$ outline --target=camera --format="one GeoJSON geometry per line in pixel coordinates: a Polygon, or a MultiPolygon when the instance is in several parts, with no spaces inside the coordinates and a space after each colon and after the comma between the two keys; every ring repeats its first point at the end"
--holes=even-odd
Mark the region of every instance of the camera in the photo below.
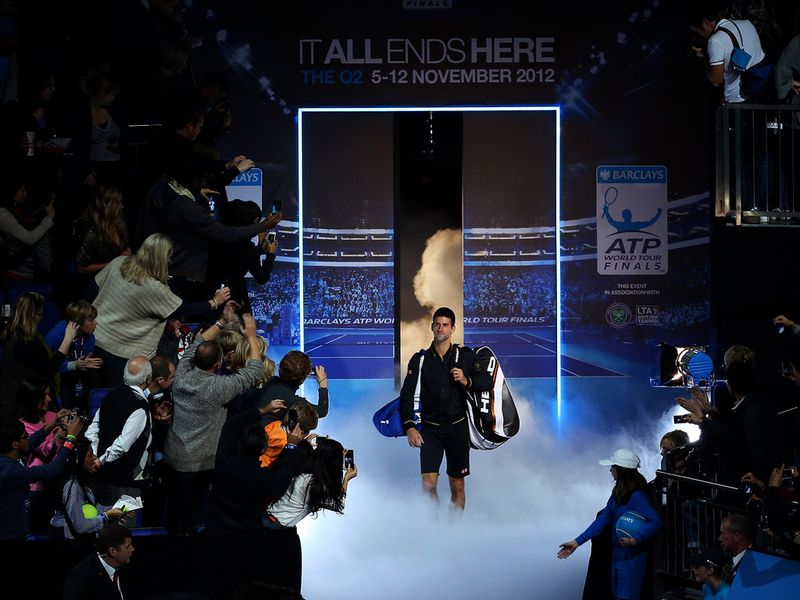
{"type": "Polygon", "coordinates": [[[276,241],[276,232],[272,231],[271,231],[267,233],[266,238],[267,242],[271,244],[272,243],[276,241]]]}
{"type": "Polygon", "coordinates": [[[86,412],[79,409],[74,409],[71,411],[72,417],[79,419],[84,425],[91,423],[91,418],[86,412]]]}
{"type": "Polygon", "coordinates": [[[344,468],[347,469],[354,466],[354,452],[351,448],[345,451],[344,458],[344,468]]]}
{"type": "Polygon", "coordinates": [[[687,423],[691,423],[691,413],[684,413],[686,414],[676,415],[673,416],[673,423],[676,424],[687,423]]]}

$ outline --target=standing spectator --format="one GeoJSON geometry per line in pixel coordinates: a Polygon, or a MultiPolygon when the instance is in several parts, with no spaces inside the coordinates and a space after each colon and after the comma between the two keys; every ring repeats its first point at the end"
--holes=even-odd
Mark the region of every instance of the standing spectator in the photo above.
{"type": "Polygon", "coordinates": [[[315,515],[324,509],[343,514],[348,483],[358,475],[355,464],[344,465],[344,448],[338,441],[326,438],[317,438],[317,444],[308,463],[304,465],[303,472],[294,479],[285,494],[279,499],[268,506],[263,522],[268,531],[283,530],[296,539],[296,543],[289,542],[285,552],[290,553],[292,548],[297,547],[299,551],[289,554],[289,567],[286,580],[277,582],[297,590],[301,589],[302,575],[301,544],[295,526],[308,515],[315,515]]]}
{"type": "MultiPolygon", "coordinates": [[[[254,282],[262,286],[270,279],[279,245],[275,239],[268,241],[264,230],[258,232],[258,244],[253,244],[249,239],[229,244],[212,244],[209,259],[207,280],[210,285],[224,284],[231,288],[231,297],[242,306],[245,312],[252,312],[245,277],[249,271],[254,282]]],[[[232,227],[241,227],[256,224],[261,220],[262,214],[260,207],[253,201],[234,200],[223,205],[221,209],[221,220],[224,225],[232,227]]]]}
{"type": "Polygon", "coordinates": [[[49,349],[55,353],[64,335],[69,322],[79,323],[77,334],[70,345],[66,359],[60,367],[60,396],[61,406],[67,408],[78,408],[84,411],[88,411],[87,391],[98,386],[89,381],[90,373],[101,368],[103,363],[101,358],[93,358],[97,312],[96,308],[83,299],[69,304],[65,310],[65,319],[57,323],[45,336],[45,341],[49,349]]]}
{"type": "Polygon", "coordinates": [[[152,357],[155,353],[167,319],[179,309],[188,314],[207,314],[228,299],[229,293],[227,289],[217,290],[213,298],[206,303],[184,304],[168,287],[168,267],[172,249],[172,242],[164,234],[153,234],[146,239],[135,255],[118,257],[106,266],[95,278],[100,290],[94,304],[103,317],[96,330],[97,344],[97,356],[104,361],[104,387],[117,387],[122,384],[122,372],[127,359],[140,355],[152,357]]]}
{"type": "Polygon", "coordinates": [[[744,67],[737,66],[732,56],[737,46],[750,55],[750,60],[746,68],[753,68],[765,59],[758,33],[752,23],[747,20],[732,20],[720,17],[718,12],[706,6],[700,5],[690,24],[693,33],[707,40],[706,55],[708,60],[707,77],[714,86],[724,85],[724,98],[727,103],[743,102],[748,99],[747,90],[742,89],[744,67]]]}
{"type": "Polygon", "coordinates": [[[105,67],[93,67],[80,80],[79,84],[85,98],[73,116],[73,137],[69,147],[75,157],[75,172],[85,186],[96,188],[99,184],[114,185],[121,185],[125,178],[125,164],[122,159],[124,153],[127,124],[126,119],[118,109],[111,109],[119,90],[119,85],[105,67]]]}
{"type": "Polygon", "coordinates": [[[142,517],[144,526],[162,526],[167,492],[166,488],[167,468],[164,462],[164,449],[167,433],[172,422],[173,410],[171,391],[176,372],[175,363],[167,357],[157,356],[150,360],[152,371],[151,379],[148,389],[148,399],[150,407],[152,426],[152,440],[149,450],[149,468],[145,472],[147,483],[142,495],[143,504],[142,517]]]}
{"type": "Polygon", "coordinates": [[[260,425],[259,418],[285,407],[282,401],[274,400],[264,407],[250,409],[227,420],[222,430],[215,458],[214,484],[210,496],[208,526],[209,533],[233,532],[254,532],[261,529],[265,503],[268,498],[274,499],[282,496],[299,470],[302,452],[295,447],[302,442],[302,437],[287,431],[288,446],[281,452],[279,460],[268,468],[262,468],[258,457],[266,450],[267,440],[264,427],[260,425]]]}
{"type": "MultiPolygon", "coordinates": [[[[254,391],[237,401],[236,405],[230,408],[234,413],[252,406],[265,406],[271,399],[279,399],[283,401],[286,408],[268,416],[268,420],[279,420],[283,418],[287,410],[300,402],[308,402],[301,396],[297,395],[298,391],[312,372],[312,363],[310,357],[306,354],[296,350],[291,350],[281,360],[279,366],[279,375],[271,377],[259,390],[254,391]]],[[[313,370],[318,387],[318,401],[317,405],[311,404],[319,418],[326,417],[329,411],[329,395],[326,371],[322,365],[316,365],[313,370]]]]}
{"type": "Polygon", "coordinates": [[[702,443],[716,450],[719,456],[718,477],[720,482],[737,486],[743,475],[749,472],[762,482],[768,480],[771,470],[780,464],[780,441],[774,434],[778,429],[777,416],[767,397],[756,387],[755,352],[746,346],[734,345],[726,350],[724,358],[726,389],[731,399],[731,406],[725,407],[710,404],[705,393],[697,388],[691,389],[691,398],[678,398],[679,405],[690,411],[689,420],[700,426],[702,443]]]}
{"type": "MultiPolygon", "coordinates": [[[[131,252],[129,245],[128,230],[125,221],[122,189],[115,187],[99,186],[89,207],[84,215],[81,227],[86,229],[77,255],[78,273],[84,277],[92,276],[101,270],[115,258],[122,255],[129,256],[131,252]]],[[[84,286],[94,287],[87,281],[84,286]]]]}
{"type": "Polygon", "coordinates": [[[226,376],[217,375],[222,363],[222,352],[215,340],[221,329],[221,323],[216,323],[197,337],[178,364],[172,395],[174,412],[172,425],[167,435],[165,450],[166,463],[172,470],[171,474],[168,525],[171,533],[183,535],[192,533],[201,522],[211,480],[218,441],[226,416],[225,405],[238,395],[255,386],[263,377],[263,365],[260,359],[255,322],[250,314],[245,314],[243,332],[250,344],[250,354],[246,365],[237,373],[226,376]]]}
{"type": "Polygon", "coordinates": [[[639,600],[642,588],[647,561],[647,547],[644,543],[657,532],[661,524],[660,518],[651,505],[646,494],[646,481],[638,471],[640,462],[638,456],[629,449],[617,449],[610,458],[598,461],[601,465],[609,466],[615,486],[606,506],[598,514],[594,522],[580,535],[575,539],[561,544],[557,555],[559,559],[567,558],[583,543],[601,534],[608,525],[612,527],[611,588],[613,598],[624,600],[639,600]],[[646,521],[640,532],[630,537],[617,538],[613,533],[613,529],[620,517],[630,510],[643,517],[646,521]]]}
{"type": "Polygon", "coordinates": [[[26,223],[24,216],[28,206],[28,192],[26,183],[22,179],[12,178],[3,188],[0,200],[0,270],[7,272],[5,276],[12,279],[31,278],[38,272],[49,273],[52,262],[52,256],[48,234],[54,223],[55,209],[52,201],[44,207],[42,216],[34,223],[26,223]]]}
{"type": "Polygon", "coordinates": [[[145,392],[151,381],[152,369],[150,361],[145,356],[136,356],[127,361],[124,373],[124,385],[113,390],[105,397],[86,433],[92,445],[100,470],[97,476],[97,498],[101,504],[112,505],[124,494],[136,497],[140,496],[143,476],[148,457],[147,451],[151,442],[151,428],[150,409],[145,392]]]}
{"type": "Polygon", "coordinates": [[[0,365],[0,378],[6,397],[13,398],[18,382],[25,378],[42,378],[50,384],[64,361],[71,345],[78,332],[79,324],[71,322],[66,327],[60,344],[51,356],[38,330],[44,312],[44,298],[39,294],[32,292],[25,292],[18,297],[12,308],[11,318],[0,336],[0,340],[4,345],[4,359],[0,365]]]}

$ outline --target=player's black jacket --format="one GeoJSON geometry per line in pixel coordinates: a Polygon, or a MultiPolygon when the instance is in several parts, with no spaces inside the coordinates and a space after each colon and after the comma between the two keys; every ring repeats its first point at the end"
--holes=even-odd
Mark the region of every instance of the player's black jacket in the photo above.
{"type": "Polygon", "coordinates": [[[465,387],[454,381],[450,372],[452,368],[460,368],[469,379],[468,389],[479,391],[489,391],[493,384],[491,375],[476,362],[476,353],[470,349],[452,344],[442,360],[432,345],[428,349],[416,353],[409,362],[408,371],[401,390],[401,415],[405,431],[414,425],[413,407],[415,387],[417,383],[420,358],[424,351],[420,396],[422,417],[424,421],[438,424],[453,423],[465,417],[466,411],[465,387]]]}

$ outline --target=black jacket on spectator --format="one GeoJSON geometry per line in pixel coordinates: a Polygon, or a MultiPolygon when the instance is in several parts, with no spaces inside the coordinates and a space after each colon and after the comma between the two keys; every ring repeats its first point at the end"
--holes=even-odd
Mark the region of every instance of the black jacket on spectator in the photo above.
{"type": "MultiPolygon", "coordinates": [[[[293,385],[281,379],[277,376],[273,376],[263,387],[253,389],[231,401],[227,407],[229,418],[243,411],[264,406],[273,399],[279,399],[283,401],[287,410],[299,402],[307,402],[307,399],[297,395],[298,386],[293,385]]],[[[319,418],[327,416],[329,409],[329,394],[327,388],[318,388],[318,405],[310,404],[316,411],[319,418]]],[[[282,410],[277,413],[273,413],[262,418],[262,424],[266,424],[272,421],[282,419],[286,411],[282,410]]]]}
{"type": "Polygon", "coordinates": [[[288,488],[293,478],[298,472],[299,453],[294,449],[284,448],[276,463],[267,468],[263,468],[258,457],[246,454],[242,451],[241,440],[242,431],[248,425],[259,420],[259,412],[256,407],[229,418],[222,429],[215,460],[215,469],[206,527],[210,533],[259,530],[261,526],[267,500],[280,498],[288,488]]]}
{"type": "Polygon", "coordinates": [[[250,272],[255,282],[260,285],[264,285],[268,281],[272,271],[276,256],[265,252],[259,247],[248,241],[229,245],[213,244],[211,254],[209,258],[208,275],[209,290],[217,289],[223,285],[229,286],[231,293],[231,298],[239,303],[245,312],[251,312],[251,308],[245,279],[245,275],[250,272]],[[262,264],[261,255],[266,255],[262,264]]]}
{"type": "Polygon", "coordinates": [[[751,471],[760,480],[767,481],[772,469],[781,463],[778,433],[779,429],[775,412],[768,399],[756,391],[746,394],[736,409],[724,410],[702,425],[702,441],[715,447],[719,454],[718,462],[719,482],[738,486],[742,476],[751,471]]]}
{"type": "MultiPolygon", "coordinates": [[[[75,566],[68,576],[64,584],[63,600],[116,600],[122,598],[104,567],[100,564],[101,560],[96,552],[91,552],[88,556],[75,566]]],[[[126,598],[130,595],[127,590],[125,569],[119,570],[120,586],[126,598]]]]}
{"type": "Polygon", "coordinates": [[[213,241],[228,244],[246,241],[265,229],[263,225],[255,224],[242,227],[228,227],[215,220],[208,210],[196,202],[189,189],[177,187],[169,181],[161,181],[151,188],[140,216],[139,230],[141,239],[158,232],[166,234],[173,242],[173,254],[170,265],[170,274],[199,282],[204,282],[208,265],[209,243],[213,241]]]}
{"type": "Polygon", "coordinates": [[[116,460],[105,464],[97,473],[96,477],[98,481],[121,487],[130,487],[134,485],[133,474],[136,467],[141,461],[143,455],[146,451],[151,425],[148,401],[138,396],[128,385],[114,389],[104,398],[100,412],[99,429],[98,456],[102,455],[114,442],[122,432],[126,421],[137,409],[144,409],[148,418],[145,428],[129,450],[116,460]]]}

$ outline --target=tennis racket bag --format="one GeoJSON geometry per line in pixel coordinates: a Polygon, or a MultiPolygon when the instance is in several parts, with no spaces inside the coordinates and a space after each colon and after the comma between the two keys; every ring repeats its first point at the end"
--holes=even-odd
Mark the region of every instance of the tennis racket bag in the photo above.
{"type": "Polygon", "coordinates": [[[476,350],[478,364],[492,375],[493,385],[491,390],[484,392],[467,390],[467,415],[472,449],[489,450],[497,448],[519,431],[520,424],[518,413],[498,359],[490,348],[483,346],[476,350]]]}

